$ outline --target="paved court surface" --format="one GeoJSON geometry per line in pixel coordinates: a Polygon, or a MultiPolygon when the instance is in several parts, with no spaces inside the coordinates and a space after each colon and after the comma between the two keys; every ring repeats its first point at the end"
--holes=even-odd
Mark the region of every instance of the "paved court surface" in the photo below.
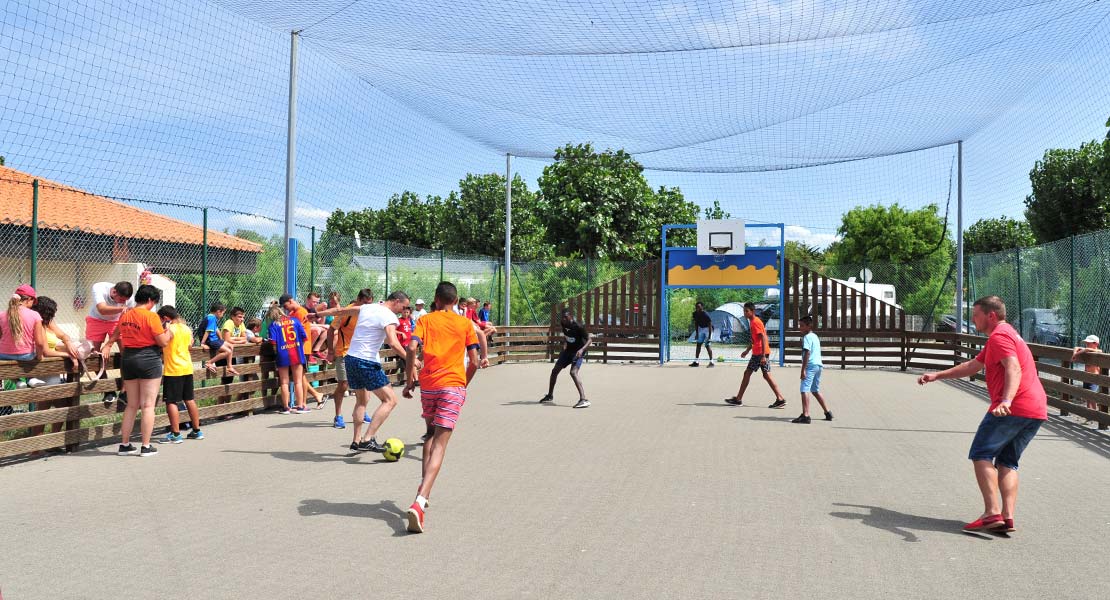
{"type": "MultiPolygon", "coordinates": [[[[1018,532],[1008,538],[962,534],[958,528],[981,509],[966,451],[985,404],[980,396],[944,382],[919,389],[912,373],[828,370],[824,382],[837,419],[805,426],[788,423],[799,407],[795,392],[786,411],[769,410],[770,392],[757,380],[743,408],[722,405],[742,372],[735,366],[696,370],[683,366],[589,365],[583,370],[594,407],[573,411],[570,379],[560,381],[555,406],[537,406],[548,370],[547,364],[505,365],[479,373],[437,486],[423,536],[405,534],[402,512],[412,500],[419,476],[419,445],[398,463],[383,463],[377,454],[349,455],[349,432],[330,428],[331,408],[305,416],[260,415],[207,426],[208,440],[161,447],[157,458],[116,457],[113,446],[0,468],[0,589],[5,600],[32,598],[565,598],[1104,598],[1110,578],[1106,549],[1110,546],[1110,446],[1107,436],[1056,416],[1025,455],[1018,532]]],[[[402,401],[384,432],[416,443],[423,430],[416,401],[402,401]]],[[[796,389],[795,368],[775,370],[785,388],[796,389]]]]}

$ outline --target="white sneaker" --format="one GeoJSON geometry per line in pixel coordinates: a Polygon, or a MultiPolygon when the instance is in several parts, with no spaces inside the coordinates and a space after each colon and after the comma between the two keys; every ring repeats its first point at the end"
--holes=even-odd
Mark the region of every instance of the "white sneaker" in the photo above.
{"type": "Polygon", "coordinates": [[[27,386],[31,388],[35,388],[46,384],[46,381],[36,378],[29,378],[27,381],[27,386]]]}
{"type": "Polygon", "coordinates": [[[572,408],[585,408],[591,406],[590,400],[585,399],[580,399],[572,408]]]}

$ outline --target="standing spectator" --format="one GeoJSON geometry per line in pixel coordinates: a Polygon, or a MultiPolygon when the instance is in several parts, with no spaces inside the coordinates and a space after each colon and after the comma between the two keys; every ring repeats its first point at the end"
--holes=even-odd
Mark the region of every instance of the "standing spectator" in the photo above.
{"type": "Polygon", "coordinates": [[[425,300],[418,298],[414,305],[415,308],[412,314],[414,322],[418,320],[429,312],[425,308],[425,300]]]}
{"type": "Polygon", "coordinates": [[[45,355],[46,341],[41,315],[32,309],[37,295],[34,289],[28,284],[18,286],[10,298],[6,312],[0,313],[0,360],[33,361],[38,360],[45,355]]]}
{"type": "Polygon", "coordinates": [[[273,307],[268,317],[270,321],[269,338],[276,347],[275,363],[278,371],[281,407],[280,405],[279,414],[308,413],[304,397],[306,384],[303,370],[305,365],[304,346],[306,334],[300,320],[282,313],[279,308],[273,307]],[[295,406],[290,407],[290,382],[293,382],[295,406]]]}
{"type": "MultiPolygon", "coordinates": [[[[1101,354],[1102,352],[1099,347],[1100,339],[1095,335],[1089,335],[1083,340],[1084,346],[1075,348],[1071,360],[1074,361],[1080,356],[1093,354],[1101,354]]],[[[1085,366],[1085,372],[1093,374],[1101,374],[1101,368],[1088,362],[1085,366]]],[[[1098,393],[1099,387],[1097,383],[1083,383],[1084,389],[1098,393]]],[[[1097,411],[1098,407],[1096,402],[1088,400],[1086,403],[1087,408],[1097,411]]]]}
{"type": "Polygon", "coordinates": [[[187,437],[194,440],[201,440],[205,437],[200,428],[199,413],[194,394],[193,364],[189,348],[194,334],[173,306],[162,306],[157,313],[167,331],[172,335],[169,342],[163,349],[163,399],[169,421],[170,432],[158,442],[175,444],[182,443],[184,439],[180,432],[180,418],[178,403],[184,402],[191,422],[191,430],[187,437]]]}
{"type": "MultiPolygon", "coordinates": [[[[126,281],[121,281],[115,284],[108,282],[99,282],[92,285],[91,292],[91,297],[89,314],[86,318],[85,339],[93,343],[97,348],[101,348],[113,333],[122,314],[136,305],[132,297],[134,290],[132,284],[126,281]]],[[[106,392],[102,398],[105,403],[115,402],[117,396],[116,392],[106,392]]],[[[102,360],[109,360],[108,354],[101,351],[104,355],[102,360]]],[[[103,378],[108,378],[106,373],[103,378]]]]}
{"type": "MultiPolygon", "coordinates": [[[[288,293],[279,297],[279,304],[287,313],[291,317],[300,321],[306,337],[303,343],[303,352],[309,362],[315,362],[315,357],[307,358],[313,346],[313,339],[308,311],[302,306],[288,293]]],[[[319,408],[323,405],[323,395],[312,387],[307,378],[307,363],[302,363],[301,375],[307,393],[313,396],[319,408]]]]}
{"type": "Polygon", "coordinates": [[[973,359],[946,370],[922,375],[917,382],[922,385],[941,379],[958,379],[972,376],[985,368],[987,385],[991,403],[978,428],[969,452],[984,505],[982,516],[964,526],[965,531],[995,530],[1014,531],[1014,513],[1018,490],[1018,462],[1024,450],[1047,418],[1047,397],[1038,375],[1037,367],[1029,348],[1014,328],[1005,322],[1006,306],[998,296],[986,296],[973,303],[972,318],[977,330],[989,336],[982,351],[973,359]]]}
{"type": "Polygon", "coordinates": [[[694,311],[692,317],[696,330],[696,339],[695,360],[689,365],[692,367],[698,367],[701,350],[704,344],[709,360],[708,367],[714,367],[711,341],[713,330],[712,320],[708,313],[704,310],[704,304],[701,302],[696,302],[694,311]]]}
{"type": "MultiPolygon", "coordinates": [[[[332,425],[339,430],[346,427],[342,412],[342,404],[349,388],[345,360],[357,322],[357,315],[348,315],[336,318],[328,316],[332,319],[327,336],[328,362],[335,363],[337,386],[332,396],[335,404],[335,416],[332,425]]],[[[349,307],[356,307],[373,302],[373,292],[367,287],[358,292],[355,302],[351,303],[349,307]]],[[[372,417],[364,411],[364,422],[369,423],[372,417]]]]}
{"type": "Polygon", "coordinates": [[[152,285],[141,285],[135,294],[136,307],[128,311],[122,316],[109,344],[120,343],[122,356],[121,371],[125,392],[129,400],[123,415],[121,441],[118,452],[120,456],[135,455],[146,457],[157,455],[157,450],[150,444],[155,420],[154,408],[163,374],[162,350],[172,339],[173,333],[164,329],[161,319],[151,309],[160,300],[160,291],[152,285]],[[136,414],[142,408],[141,425],[141,448],[137,449],[130,443],[130,439],[136,414]]]}

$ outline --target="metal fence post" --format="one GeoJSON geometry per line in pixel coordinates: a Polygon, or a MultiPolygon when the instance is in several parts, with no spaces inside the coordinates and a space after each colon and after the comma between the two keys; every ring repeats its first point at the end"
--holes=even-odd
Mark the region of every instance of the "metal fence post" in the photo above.
{"type": "Polygon", "coordinates": [[[39,181],[37,178],[32,181],[33,197],[31,235],[31,254],[30,277],[30,286],[37,287],[37,283],[39,244],[38,212],[39,210],[39,181]]]}
{"type": "Polygon", "coordinates": [[[1076,236],[1070,237],[1070,287],[1069,310],[1069,336],[1072,347],[1076,347],[1077,343],[1075,325],[1075,298],[1076,276],[1075,251],[1076,236]]]}
{"type": "Polygon", "coordinates": [[[445,263],[445,253],[443,249],[439,249],[440,259],[440,268],[439,281],[442,282],[444,281],[445,263]]]}
{"type": "Polygon", "coordinates": [[[383,299],[389,295],[390,291],[389,259],[390,255],[390,241],[385,239],[384,249],[385,247],[385,258],[385,292],[383,295],[383,299]]]}
{"type": "Polygon", "coordinates": [[[310,258],[310,284],[309,293],[315,291],[315,253],[316,233],[315,226],[311,226],[310,258]]]}
{"type": "Polygon", "coordinates": [[[204,207],[202,210],[203,235],[202,242],[202,267],[201,290],[201,305],[199,311],[201,315],[205,314],[207,310],[208,278],[208,208],[204,207]]]}
{"type": "Polygon", "coordinates": [[[1018,328],[1019,336],[1023,334],[1023,315],[1021,279],[1022,278],[1021,267],[1021,248],[1015,248],[1016,278],[1018,313],[1018,328]]]}

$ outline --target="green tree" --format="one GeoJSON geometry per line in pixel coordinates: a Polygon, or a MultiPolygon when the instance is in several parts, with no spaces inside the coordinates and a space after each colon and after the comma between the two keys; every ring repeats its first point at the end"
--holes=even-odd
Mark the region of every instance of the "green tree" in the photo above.
{"type": "Polygon", "coordinates": [[[577,145],[569,144],[555,151],[555,161],[544,169],[539,181],[542,211],[546,219],[547,239],[558,256],[574,256],[599,258],[636,259],[651,255],[659,243],[648,243],[649,233],[661,223],[656,208],[657,200],[643,173],[643,167],[623,150],[597,152],[587,143],[577,145]]]}
{"type": "Polygon", "coordinates": [[[1044,243],[1067,237],[1110,227],[1110,132],[1105,140],[1082,143],[1078,149],[1048,149],[1030,172],[1032,192],[1025,200],[1027,220],[1038,241],[1044,243]]]}
{"type": "MultiPolygon", "coordinates": [[[[459,182],[459,192],[449,194],[445,210],[450,223],[450,237],[445,246],[453,252],[491,256],[500,256],[504,253],[505,231],[505,179],[503,175],[492,173],[481,175],[469,174],[459,182]]],[[[512,254],[514,260],[527,261],[542,259],[551,255],[550,248],[545,239],[545,231],[535,193],[529,191],[523,179],[518,175],[512,179],[512,254]]]]}
{"type": "Polygon", "coordinates": [[[786,258],[792,262],[813,269],[819,269],[824,261],[825,257],[825,252],[815,246],[810,245],[803,242],[790,240],[785,242],[785,250],[786,258]]]}
{"type": "Polygon", "coordinates": [[[1033,246],[1036,242],[1032,229],[1026,221],[1013,219],[1004,216],[996,218],[982,218],[970,226],[964,234],[964,253],[969,254],[993,253],[1008,249],[1033,246]]]}

